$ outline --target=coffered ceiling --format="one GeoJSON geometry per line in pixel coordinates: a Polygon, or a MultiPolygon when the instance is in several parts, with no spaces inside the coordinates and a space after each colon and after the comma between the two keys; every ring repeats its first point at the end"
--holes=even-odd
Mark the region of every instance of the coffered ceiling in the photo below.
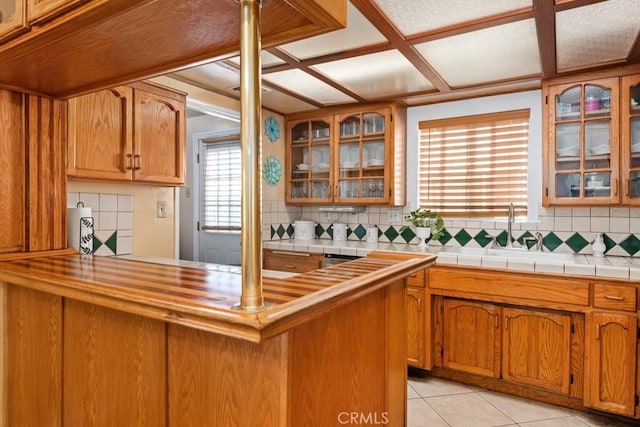
{"type": "MultiPolygon", "coordinates": [[[[478,96],[539,88],[544,78],[640,62],[640,0],[349,0],[348,5],[348,23],[345,29],[264,50],[261,55],[263,86],[262,104],[266,108],[284,114],[341,104],[394,100],[400,100],[410,106],[478,96]]],[[[175,72],[170,77],[234,98],[239,98],[239,58],[232,58],[175,72]]]]}

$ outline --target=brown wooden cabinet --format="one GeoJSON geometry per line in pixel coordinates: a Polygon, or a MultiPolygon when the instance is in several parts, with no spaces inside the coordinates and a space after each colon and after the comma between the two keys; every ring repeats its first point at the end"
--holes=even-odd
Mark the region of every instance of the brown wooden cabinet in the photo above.
{"type": "Polygon", "coordinates": [[[491,304],[454,299],[445,299],[443,310],[443,344],[442,359],[444,367],[481,375],[496,377],[500,377],[500,335],[501,307],[491,304]]]}
{"type": "Polygon", "coordinates": [[[565,394],[569,394],[570,384],[571,318],[570,313],[555,312],[514,307],[503,307],[502,357],[502,378],[509,381],[520,383],[565,394]]]}
{"type": "Polygon", "coordinates": [[[589,362],[587,369],[587,378],[585,390],[585,405],[597,409],[628,416],[633,416],[635,412],[635,393],[637,333],[637,317],[628,315],[598,312],[587,315],[586,346],[586,355],[589,362]]]}
{"type": "Polygon", "coordinates": [[[573,77],[574,81],[569,81],[567,77],[544,82],[543,87],[544,105],[546,114],[543,123],[544,146],[543,150],[544,188],[543,205],[640,205],[640,77],[636,67],[584,75],[582,79],[573,77]]]}
{"type": "Polygon", "coordinates": [[[323,256],[323,254],[315,254],[303,252],[296,252],[272,250],[265,249],[263,252],[263,268],[270,270],[283,271],[295,273],[303,273],[321,268],[323,256]]]}
{"type": "Polygon", "coordinates": [[[17,36],[29,30],[31,26],[35,26],[40,25],[51,19],[76,7],[91,0],[7,0],[0,3],[0,42],[17,36]]]}
{"type": "Polygon", "coordinates": [[[28,8],[29,21],[31,25],[39,25],[67,11],[84,3],[91,1],[92,0],[27,0],[28,8]]]}
{"type": "Polygon", "coordinates": [[[387,103],[355,107],[326,109],[319,112],[303,113],[286,116],[286,141],[287,145],[285,165],[286,177],[286,202],[290,204],[324,204],[329,203],[347,205],[403,205],[405,200],[405,133],[406,109],[395,103],[387,103]]]}
{"type": "Polygon", "coordinates": [[[184,183],[185,158],[185,95],[152,85],[136,83],[132,85],[113,88],[69,99],[69,143],[67,169],[68,176],[72,178],[114,180],[144,182],[165,185],[180,185],[184,183]]]}

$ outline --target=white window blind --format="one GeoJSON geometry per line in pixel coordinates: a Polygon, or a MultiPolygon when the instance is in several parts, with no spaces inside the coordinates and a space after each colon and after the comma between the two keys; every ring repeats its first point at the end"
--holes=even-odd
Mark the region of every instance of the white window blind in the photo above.
{"type": "Polygon", "coordinates": [[[241,155],[240,142],[237,137],[232,137],[222,140],[209,140],[203,141],[200,160],[201,176],[201,230],[232,231],[240,230],[241,224],[241,155]]]}
{"type": "Polygon", "coordinates": [[[529,109],[513,111],[419,122],[419,206],[436,211],[443,216],[489,217],[504,216],[509,203],[513,203],[518,216],[527,215],[527,174],[529,109]]]}

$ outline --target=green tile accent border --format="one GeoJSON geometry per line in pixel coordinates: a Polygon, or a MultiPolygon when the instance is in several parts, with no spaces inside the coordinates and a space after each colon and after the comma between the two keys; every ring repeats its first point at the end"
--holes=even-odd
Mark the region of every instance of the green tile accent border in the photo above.
{"type": "MultiPolygon", "coordinates": [[[[454,240],[454,246],[465,246],[471,242],[484,248],[491,243],[491,238],[485,236],[496,233],[497,243],[501,246],[506,245],[507,235],[506,230],[493,230],[489,232],[484,229],[472,231],[475,235],[464,229],[450,230],[456,232],[452,235],[448,229],[438,241],[441,245],[445,245],[454,240]]],[[[588,233],[584,235],[578,232],[573,233],[565,241],[552,231],[542,232],[544,250],[553,252],[561,247],[569,249],[575,253],[579,253],[586,249],[585,253],[590,253],[589,247],[594,233],[588,233]]],[[[382,242],[418,244],[415,240],[415,233],[410,227],[396,226],[378,226],[379,234],[382,242]]],[[[630,256],[640,256],[640,236],[633,234],[627,234],[618,242],[614,241],[608,234],[602,233],[607,252],[618,245],[630,256]]],[[[270,229],[271,239],[276,240],[294,238],[294,229],[292,224],[271,224],[270,229]]],[[[348,228],[347,235],[349,240],[356,241],[365,241],[367,224],[357,224],[348,228]]],[[[530,248],[536,243],[532,240],[525,240],[534,236],[534,232],[527,230],[519,230],[511,237],[521,245],[530,248]]],[[[316,224],[316,238],[332,239],[332,231],[331,224],[316,224]]],[[[94,251],[107,242],[101,242],[94,235],[94,251]]],[[[115,252],[115,242],[112,247],[107,247],[115,252]]],[[[434,241],[428,238],[429,243],[434,241]]]]}

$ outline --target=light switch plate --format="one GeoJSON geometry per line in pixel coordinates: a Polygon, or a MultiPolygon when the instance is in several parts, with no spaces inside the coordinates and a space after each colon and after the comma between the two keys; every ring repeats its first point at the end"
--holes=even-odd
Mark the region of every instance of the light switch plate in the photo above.
{"type": "Polygon", "coordinates": [[[389,208],[388,211],[388,221],[390,225],[397,225],[401,223],[401,212],[400,208],[389,208]]]}
{"type": "Polygon", "coordinates": [[[156,214],[157,218],[166,218],[167,213],[166,210],[166,202],[164,201],[157,201],[157,207],[156,214]]]}

